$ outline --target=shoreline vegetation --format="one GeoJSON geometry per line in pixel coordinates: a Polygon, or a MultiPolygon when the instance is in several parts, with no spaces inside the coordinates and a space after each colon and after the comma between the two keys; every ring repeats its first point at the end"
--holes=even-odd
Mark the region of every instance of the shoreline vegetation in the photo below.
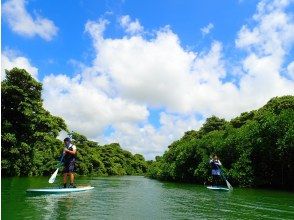
{"type": "Polygon", "coordinates": [[[229,121],[213,116],[207,119],[200,129],[196,131],[195,130],[187,131],[182,138],[172,143],[162,156],[157,156],[148,169],[147,176],[151,178],[170,181],[211,184],[211,169],[208,162],[212,154],[218,154],[222,163],[225,176],[233,186],[248,187],[253,187],[258,188],[263,187],[277,189],[294,190],[294,96],[290,96],[277,97],[273,98],[265,105],[259,109],[243,113],[239,116],[229,121]]]}
{"type": "MultiPolygon", "coordinates": [[[[73,132],[72,137],[78,149],[76,174],[81,175],[103,176],[114,175],[145,175],[150,178],[166,181],[185,182],[203,184],[209,184],[211,180],[209,161],[210,156],[215,153],[220,157],[226,177],[233,186],[248,187],[264,187],[278,189],[294,190],[294,96],[288,96],[272,98],[268,103],[259,109],[245,112],[229,121],[215,116],[209,117],[199,130],[187,131],[182,138],[172,143],[162,156],[157,156],[154,161],[146,161],[142,155],[134,154],[122,149],[118,143],[114,143],[102,146],[98,143],[89,140],[83,135],[73,132]]],[[[10,71],[6,71],[6,77],[1,83],[1,119],[2,130],[1,135],[1,165],[2,177],[17,176],[33,176],[50,175],[56,167],[58,159],[63,148],[63,143],[56,138],[61,130],[68,131],[66,124],[62,118],[51,115],[43,106],[43,101],[41,97],[42,85],[33,78],[25,70],[15,68],[10,71]]]]}

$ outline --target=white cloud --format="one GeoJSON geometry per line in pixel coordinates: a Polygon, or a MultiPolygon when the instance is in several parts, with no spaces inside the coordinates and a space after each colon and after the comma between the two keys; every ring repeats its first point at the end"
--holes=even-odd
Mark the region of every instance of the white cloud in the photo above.
{"type": "Polygon", "coordinates": [[[2,6],[3,17],[6,19],[11,29],[15,32],[21,35],[29,37],[33,37],[36,35],[38,35],[45,40],[50,41],[53,37],[57,35],[58,28],[54,24],[51,20],[42,17],[38,14],[34,19],[28,12],[25,7],[26,1],[24,0],[7,0],[2,6]]]}
{"type": "Polygon", "coordinates": [[[258,5],[257,12],[253,17],[255,24],[253,27],[243,26],[240,31],[236,40],[236,46],[248,52],[246,57],[242,62],[242,66],[244,71],[244,75],[239,82],[240,86],[240,93],[242,100],[246,103],[252,103],[245,107],[244,105],[244,110],[250,110],[247,108],[255,108],[266,102],[270,97],[289,94],[294,94],[294,82],[282,76],[281,74],[287,53],[293,45],[294,39],[294,25],[293,16],[285,12],[286,7],[291,1],[280,0],[276,0],[271,2],[265,1],[261,1],[258,5]]]}
{"type": "Polygon", "coordinates": [[[143,30],[143,28],[137,18],[135,21],[132,21],[129,15],[124,15],[126,16],[121,16],[120,21],[120,25],[124,28],[127,33],[132,34],[138,34],[142,32],[143,30]]]}
{"type": "Polygon", "coordinates": [[[145,39],[141,36],[135,36],[118,39],[110,39],[104,38],[103,33],[108,22],[101,19],[97,22],[89,21],[84,29],[91,35],[97,55],[91,67],[85,68],[80,75],[73,79],[60,75],[47,77],[44,81],[44,94],[45,106],[52,112],[65,118],[70,127],[83,133],[90,137],[97,138],[99,142],[109,142],[116,141],[133,152],[142,153],[149,158],[162,153],[168,144],[182,136],[185,131],[198,128],[201,123],[195,119],[194,113],[199,112],[207,114],[217,111],[222,111],[222,108],[211,107],[210,103],[214,101],[219,102],[223,93],[230,94],[233,86],[228,84],[222,85],[219,79],[225,76],[224,66],[221,53],[222,45],[218,42],[213,42],[210,50],[199,54],[182,48],[177,35],[171,31],[168,27],[158,30],[155,37],[149,40],[145,39]],[[165,109],[160,116],[160,124],[158,129],[149,123],[147,106],[153,108],[159,107],[165,109]],[[114,131],[109,135],[103,136],[103,130],[110,125],[114,131]],[[118,105],[116,114],[112,113],[118,99],[126,105],[118,105]],[[130,101],[134,106],[133,110],[129,110],[130,101]],[[215,87],[219,87],[221,93],[215,92],[215,87]],[[210,92],[216,93],[207,98],[210,92]],[[65,86],[62,82],[67,82],[65,86]]]}
{"type": "Polygon", "coordinates": [[[210,32],[214,27],[215,26],[211,23],[208,24],[208,25],[202,28],[201,29],[202,35],[204,36],[210,33],[210,32]]]}
{"type": "Polygon", "coordinates": [[[275,55],[277,57],[283,57],[287,51],[287,48],[293,43],[294,39],[294,30],[293,17],[285,12],[285,8],[291,1],[280,0],[276,0],[272,2],[267,4],[265,3],[269,1],[262,1],[258,4],[258,8],[257,13],[252,17],[257,24],[251,28],[246,25],[243,26],[238,35],[236,42],[236,46],[242,49],[245,49],[251,52],[253,52],[260,56],[265,56],[271,54],[275,55]]]}
{"type": "Polygon", "coordinates": [[[102,19],[97,22],[87,22],[86,29],[93,39],[97,55],[93,63],[92,71],[99,72],[104,78],[111,82],[111,87],[118,94],[124,98],[136,101],[138,103],[154,107],[164,108],[171,112],[190,113],[198,112],[207,116],[213,114],[229,117],[236,113],[240,112],[239,105],[229,104],[232,98],[238,100],[238,96],[237,87],[230,83],[222,83],[222,80],[226,75],[224,64],[222,57],[222,44],[219,42],[213,42],[210,51],[198,53],[186,50],[181,45],[178,36],[167,27],[161,29],[156,32],[156,36],[152,39],[146,39],[141,36],[126,37],[121,39],[104,39],[102,30],[104,30],[106,22],[102,19]],[[224,105],[223,99],[224,95],[228,95],[232,97],[226,100],[224,105]],[[210,105],[213,103],[221,103],[217,107],[210,105]]]}
{"type": "Polygon", "coordinates": [[[161,111],[160,116],[160,127],[156,128],[149,123],[145,123],[142,127],[134,123],[125,123],[117,124],[114,128],[115,131],[110,135],[106,137],[100,137],[99,139],[106,143],[114,142],[118,142],[127,149],[134,153],[139,153],[145,155],[149,159],[154,159],[154,157],[158,155],[162,155],[167,146],[171,144],[175,140],[181,138],[187,130],[195,129],[199,128],[202,122],[197,121],[193,116],[187,116],[170,114],[161,111]]]}
{"type": "Polygon", "coordinates": [[[134,36],[130,38],[116,39],[105,39],[101,36],[97,37],[95,34],[95,28],[89,31],[96,45],[97,57],[94,61],[93,68],[107,76],[111,79],[112,85],[117,91],[121,95],[125,98],[134,100],[140,103],[147,103],[154,107],[158,107],[167,106],[172,109],[186,109],[185,104],[181,96],[183,91],[188,94],[189,84],[183,84],[188,81],[190,77],[188,71],[191,63],[195,57],[194,53],[185,52],[180,45],[177,36],[169,30],[159,31],[156,38],[149,41],[139,36],[134,36]],[[177,84],[177,89],[174,88],[177,84]]]}
{"type": "Polygon", "coordinates": [[[281,72],[287,68],[288,74],[293,74],[293,63],[285,66],[285,58],[293,44],[293,17],[285,12],[287,1],[278,1],[268,2],[262,1],[258,7],[257,13],[253,16],[254,25],[245,25],[240,29],[236,42],[236,52],[245,51],[244,59],[234,62],[240,64],[232,67],[239,70],[238,78],[228,74],[228,63],[224,54],[221,42],[214,41],[208,51],[190,51],[182,47],[179,37],[168,26],[155,31],[155,36],[149,40],[141,35],[132,35],[117,39],[105,38],[103,34],[108,24],[107,20],[88,21],[84,29],[92,38],[96,56],[91,66],[84,68],[74,79],[60,75],[47,77],[44,82],[45,93],[44,98],[47,108],[55,114],[60,115],[70,124],[71,128],[99,141],[111,142],[116,141],[133,152],[139,152],[150,158],[163,152],[168,144],[182,135],[184,131],[198,128],[203,121],[195,120],[195,115],[201,115],[207,117],[213,114],[229,119],[243,112],[260,107],[274,96],[294,94],[294,81],[282,76],[281,72]],[[161,109],[159,126],[155,127],[148,120],[150,108],[161,109]],[[105,135],[102,131],[110,125],[113,133],[105,135]]]}
{"type": "Polygon", "coordinates": [[[29,73],[36,79],[37,79],[38,73],[38,68],[34,67],[27,58],[22,56],[18,56],[17,53],[11,50],[10,51],[6,51],[2,52],[1,57],[1,80],[5,79],[5,70],[10,70],[16,67],[23,69],[24,69],[29,73]]]}
{"type": "Polygon", "coordinates": [[[55,114],[63,117],[66,121],[71,129],[73,129],[85,134],[90,138],[94,138],[100,134],[106,126],[119,123],[128,122],[132,123],[146,120],[148,116],[148,112],[145,106],[141,106],[129,101],[122,99],[119,97],[112,98],[103,93],[95,84],[96,83],[83,78],[79,75],[72,79],[64,75],[59,75],[57,76],[51,75],[45,77],[43,82],[44,86],[44,90],[43,94],[45,107],[55,114]]]}

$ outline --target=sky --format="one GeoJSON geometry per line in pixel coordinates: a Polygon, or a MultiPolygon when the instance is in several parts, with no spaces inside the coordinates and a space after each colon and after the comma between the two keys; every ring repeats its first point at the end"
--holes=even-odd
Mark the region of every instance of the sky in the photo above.
{"type": "Polygon", "coordinates": [[[182,137],[186,131],[199,129],[207,117],[214,115],[229,120],[244,112],[259,108],[274,96],[294,95],[294,0],[228,0],[224,1],[172,0],[77,0],[51,1],[29,0],[2,0],[1,45],[1,80],[5,79],[5,69],[9,70],[14,67],[24,68],[37,80],[43,84],[42,96],[45,108],[54,115],[62,117],[70,129],[84,135],[88,138],[102,144],[117,142],[126,150],[144,155],[147,160],[162,154],[172,142],[182,137]]]}

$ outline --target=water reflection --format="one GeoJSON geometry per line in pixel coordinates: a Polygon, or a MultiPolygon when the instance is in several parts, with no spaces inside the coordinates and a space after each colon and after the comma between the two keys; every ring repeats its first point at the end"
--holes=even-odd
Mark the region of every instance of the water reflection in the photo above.
{"type": "Polygon", "coordinates": [[[30,194],[26,198],[26,203],[34,204],[35,210],[38,210],[41,219],[70,219],[74,217],[75,209],[81,210],[81,205],[85,204],[90,203],[90,192],[78,192],[76,193],[57,194],[35,195],[30,194]]]}
{"type": "Polygon", "coordinates": [[[2,180],[2,219],[94,219],[293,219],[294,213],[294,193],[260,190],[240,189],[236,188],[231,192],[219,192],[209,190],[205,187],[192,184],[170,183],[156,181],[141,177],[108,177],[106,178],[96,178],[81,180],[95,187],[93,190],[86,192],[52,195],[28,196],[24,191],[28,188],[42,188],[46,184],[48,180],[35,178],[2,180]]]}

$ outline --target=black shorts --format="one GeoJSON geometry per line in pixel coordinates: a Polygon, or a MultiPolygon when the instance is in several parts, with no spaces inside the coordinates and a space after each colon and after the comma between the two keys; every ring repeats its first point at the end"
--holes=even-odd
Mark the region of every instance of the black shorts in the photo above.
{"type": "Polygon", "coordinates": [[[75,168],[75,160],[73,160],[69,162],[64,164],[64,168],[63,173],[70,173],[74,172],[75,168]]]}

